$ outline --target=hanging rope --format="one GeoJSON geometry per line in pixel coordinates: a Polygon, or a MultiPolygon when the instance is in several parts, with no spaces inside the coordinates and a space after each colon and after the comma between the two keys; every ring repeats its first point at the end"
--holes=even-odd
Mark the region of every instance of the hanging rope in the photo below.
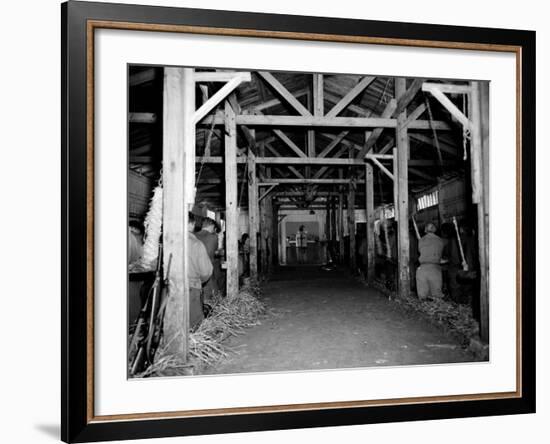
{"type": "MultiPolygon", "coordinates": [[[[469,129],[463,127],[463,160],[466,161],[468,157],[467,150],[467,145],[471,137],[469,129]]],[[[466,111],[467,107],[467,94],[463,94],[463,107],[462,111],[464,115],[467,115],[466,111]]]]}
{"type": "Polygon", "coordinates": [[[247,177],[248,173],[248,163],[246,163],[245,166],[243,177],[243,179],[241,183],[240,196],[239,194],[238,204],[238,208],[242,207],[241,206],[241,202],[244,191],[244,185],[246,181],[244,179],[247,177]]]}
{"type": "Polygon", "coordinates": [[[441,172],[443,172],[443,161],[438,137],[436,129],[433,123],[433,116],[429,99],[426,95],[424,96],[426,105],[428,112],[430,128],[431,128],[436,148],[438,156],[439,165],[440,165],[441,172]]]}
{"type": "Polygon", "coordinates": [[[203,156],[197,177],[195,182],[197,185],[200,179],[203,169],[205,162],[207,156],[210,156],[210,147],[214,129],[215,122],[215,118],[219,104],[214,110],[213,116],[209,131],[203,152],[203,156]]]}

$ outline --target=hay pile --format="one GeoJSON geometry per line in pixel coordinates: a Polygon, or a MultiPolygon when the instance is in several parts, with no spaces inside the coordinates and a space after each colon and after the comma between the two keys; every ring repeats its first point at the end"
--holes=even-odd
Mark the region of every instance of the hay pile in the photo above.
{"type": "Polygon", "coordinates": [[[189,353],[190,357],[187,363],[177,356],[165,353],[171,341],[165,341],[164,345],[158,350],[154,364],[137,377],[158,376],[169,376],[191,374],[195,374],[203,368],[217,363],[227,357],[229,353],[237,353],[222,343],[230,336],[242,334],[246,328],[260,324],[262,316],[266,313],[266,306],[259,300],[260,290],[256,283],[249,283],[241,288],[238,294],[224,298],[218,297],[209,316],[189,336],[189,353]]]}
{"type": "Polygon", "coordinates": [[[238,294],[217,300],[210,314],[190,336],[190,350],[191,360],[195,362],[195,367],[214,364],[227,355],[227,351],[220,343],[230,336],[242,334],[245,328],[260,324],[260,318],[266,311],[264,304],[258,299],[259,287],[249,284],[241,289],[238,294]]]}
{"type": "MultiPolygon", "coordinates": [[[[447,299],[420,300],[413,294],[407,298],[397,297],[396,292],[389,290],[380,280],[375,280],[372,286],[388,297],[389,300],[397,304],[406,310],[412,312],[416,312],[429,318],[431,322],[443,327],[460,341],[463,346],[469,345],[471,339],[475,337],[479,334],[479,324],[473,317],[471,306],[456,303],[447,299]]],[[[362,276],[357,279],[366,286],[367,280],[362,276]]]]}
{"type": "Polygon", "coordinates": [[[395,298],[395,303],[399,304],[407,309],[426,315],[435,323],[442,326],[457,337],[462,343],[465,346],[469,344],[471,338],[475,337],[479,332],[479,324],[473,317],[471,307],[467,305],[459,304],[452,301],[437,298],[433,300],[420,300],[415,297],[407,298],[395,298]]]}

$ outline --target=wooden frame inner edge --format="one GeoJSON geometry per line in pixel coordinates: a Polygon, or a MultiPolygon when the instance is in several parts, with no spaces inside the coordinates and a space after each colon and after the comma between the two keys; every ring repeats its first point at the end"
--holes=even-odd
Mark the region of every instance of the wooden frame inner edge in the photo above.
{"type": "Polygon", "coordinates": [[[170,418],[181,418],[298,411],[414,404],[415,403],[433,403],[521,398],[522,394],[522,265],[521,261],[522,253],[522,159],[521,155],[522,139],[522,47],[518,45],[509,45],[375,37],[258,30],[194,26],[139,23],[99,20],[87,20],[86,66],[87,116],[86,130],[87,138],[86,150],[87,164],[87,268],[87,396],[87,423],[170,418]],[[213,409],[107,415],[95,416],[94,411],[94,228],[94,30],[101,29],[112,29],[142,31],[188,33],[194,34],[284,39],[401,46],[412,47],[454,49],[505,52],[513,52],[516,56],[516,391],[495,393],[424,397],[415,397],[377,400],[347,401],[213,409]]]}

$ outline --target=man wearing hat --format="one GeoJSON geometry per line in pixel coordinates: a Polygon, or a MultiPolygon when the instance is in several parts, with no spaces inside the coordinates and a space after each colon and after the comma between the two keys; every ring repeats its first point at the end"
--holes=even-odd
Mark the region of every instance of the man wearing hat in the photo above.
{"type": "Polygon", "coordinates": [[[416,273],[417,294],[419,299],[434,298],[443,298],[442,285],[442,277],[441,264],[445,241],[435,234],[437,230],[435,225],[430,222],[425,227],[425,235],[418,241],[419,261],[420,265],[416,273]]]}
{"type": "Polygon", "coordinates": [[[213,267],[204,244],[193,234],[195,227],[195,214],[189,212],[188,216],[189,220],[188,225],[188,253],[187,251],[188,265],[187,275],[188,277],[190,310],[189,317],[191,329],[197,327],[204,318],[202,303],[202,285],[208,281],[212,274],[213,267]]]}
{"type": "MultiPolygon", "coordinates": [[[[194,234],[204,245],[211,263],[215,267],[215,255],[218,248],[218,237],[215,233],[217,226],[216,222],[212,219],[208,217],[203,217],[201,230],[194,234]]],[[[211,305],[211,301],[218,290],[217,283],[215,277],[215,271],[209,279],[203,289],[204,303],[211,305]]]]}

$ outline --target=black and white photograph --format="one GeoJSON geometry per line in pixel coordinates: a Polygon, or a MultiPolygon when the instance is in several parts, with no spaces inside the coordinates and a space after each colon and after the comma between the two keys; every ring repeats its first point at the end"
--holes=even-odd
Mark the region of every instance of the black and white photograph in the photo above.
{"type": "Polygon", "coordinates": [[[128,231],[127,356],[128,378],[214,375],[480,363],[490,361],[489,212],[489,114],[490,82],[478,79],[407,78],[396,75],[294,72],[129,64],[127,73],[128,125],[127,215],[128,231]]]}

